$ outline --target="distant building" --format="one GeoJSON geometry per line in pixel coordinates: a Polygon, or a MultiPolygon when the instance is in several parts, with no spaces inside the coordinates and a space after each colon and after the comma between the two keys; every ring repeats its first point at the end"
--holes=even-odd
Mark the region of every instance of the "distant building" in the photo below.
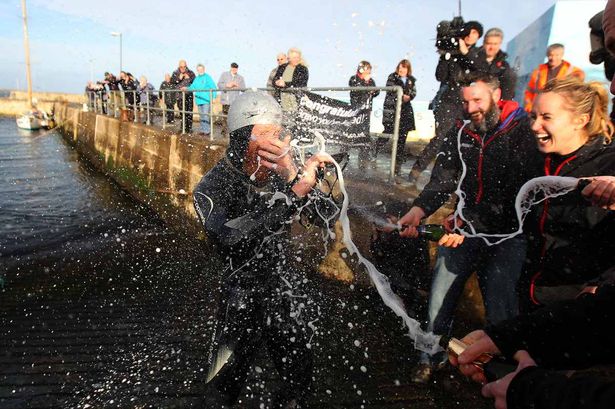
{"type": "Polygon", "coordinates": [[[515,100],[522,103],[525,89],[533,70],[540,64],[546,62],[545,52],[548,45],[554,43],[562,43],[565,47],[564,59],[574,65],[584,70],[587,80],[596,80],[604,82],[608,90],[608,82],[605,77],[603,65],[594,65],[589,62],[590,45],[588,20],[606,7],[606,0],[559,0],[541,16],[508,42],[507,46],[508,60],[517,73],[518,79],[515,95],[515,100]]]}

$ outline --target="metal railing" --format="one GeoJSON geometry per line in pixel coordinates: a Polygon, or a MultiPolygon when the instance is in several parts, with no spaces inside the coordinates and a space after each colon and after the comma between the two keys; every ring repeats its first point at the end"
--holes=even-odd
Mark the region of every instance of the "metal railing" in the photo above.
{"type": "Polygon", "coordinates": [[[117,117],[121,115],[123,110],[132,111],[133,115],[132,121],[139,122],[143,120],[146,125],[152,125],[154,116],[159,112],[162,119],[161,125],[164,130],[170,125],[167,121],[167,113],[179,113],[181,117],[181,133],[183,134],[192,127],[187,125],[186,118],[193,120],[194,106],[189,109],[175,109],[176,104],[179,107],[186,107],[186,102],[193,98],[187,98],[188,94],[201,93],[205,92],[209,94],[210,139],[214,140],[214,129],[215,123],[214,119],[219,118],[226,120],[227,115],[223,113],[214,113],[214,93],[225,92],[242,92],[250,90],[258,90],[270,92],[275,91],[298,93],[305,91],[314,92],[338,92],[357,91],[362,92],[385,91],[396,91],[396,102],[393,133],[370,133],[370,136],[380,138],[392,138],[390,169],[390,178],[395,177],[396,155],[399,138],[399,128],[403,89],[397,85],[388,87],[319,87],[289,88],[280,90],[273,88],[249,88],[215,89],[181,90],[177,89],[140,91],[136,90],[109,91],[105,93],[95,92],[88,92],[88,105],[95,113],[117,117]],[[180,93],[181,97],[173,97],[173,109],[166,107],[166,96],[180,93]],[[151,106],[152,95],[163,97],[158,99],[159,106],[151,106]],[[145,102],[140,101],[140,94],[145,94],[145,102]],[[177,102],[181,100],[181,106],[177,102]]]}

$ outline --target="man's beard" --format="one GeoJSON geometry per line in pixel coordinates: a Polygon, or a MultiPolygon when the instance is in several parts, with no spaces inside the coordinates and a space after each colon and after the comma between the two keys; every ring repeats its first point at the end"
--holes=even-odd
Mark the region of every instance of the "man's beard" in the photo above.
{"type": "Polygon", "coordinates": [[[471,121],[467,126],[470,131],[483,135],[492,130],[495,129],[499,122],[501,112],[499,108],[495,102],[491,102],[489,108],[484,114],[484,118],[480,123],[476,123],[471,120],[471,114],[465,112],[464,115],[465,119],[469,119],[471,121]]]}

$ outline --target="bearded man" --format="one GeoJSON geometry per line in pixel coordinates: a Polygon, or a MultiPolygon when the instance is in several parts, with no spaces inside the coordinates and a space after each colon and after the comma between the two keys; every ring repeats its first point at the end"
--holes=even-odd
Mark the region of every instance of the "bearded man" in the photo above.
{"type": "MultiPolygon", "coordinates": [[[[526,181],[539,174],[539,155],[532,134],[528,117],[515,101],[501,101],[501,92],[497,78],[485,73],[474,73],[463,80],[460,91],[466,121],[459,121],[448,134],[436,162],[431,180],[414,202],[412,208],[398,222],[409,227],[399,233],[404,237],[417,237],[416,225],[446,203],[459,185],[464,200],[463,215],[467,224],[463,225],[451,215],[444,223],[449,232],[455,225],[470,232],[509,234],[518,229],[515,207],[515,197],[520,188],[526,181]]],[[[487,323],[495,323],[518,315],[518,304],[515,289],[525,257],[526,249],[526,237],[520,235],[496,245],[489,245],[480,238],[468,238],[455,234],[447,234],[440,240],[429,298],[428,317],[428,330],[440,335],[450,332],[455,308],[467,280],[473,272],[477,273],[485,306],[487,323]]],[[[412,381],[423,383],[429,381],[433,372],[447,357],[423,355],[412,381]]]]}

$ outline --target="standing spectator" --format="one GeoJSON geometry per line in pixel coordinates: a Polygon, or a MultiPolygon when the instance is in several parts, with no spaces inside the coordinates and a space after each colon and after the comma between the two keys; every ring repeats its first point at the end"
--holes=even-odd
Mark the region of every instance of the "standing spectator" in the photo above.
{"type": "Polygon", "coordinates": [[[485,72],[497,77],[499,81],[503,100],[512,100],[514,96],[517,77],[515,73],[507,61],[507,54],[501,50],[504,34],[502,30],[498,28],[491,28],[486,32],[482,47],[478,49],[478,58],[475,63],[478,71],[485,72]]]}
{"type": "MultiPolygon", "coordinates": [[[[150,83],[148,81],[147,77],[141,76],[139,80],[138,90],[137,88],[140,104],[141,112],[149,108],[155,108],[157,104],[158,100],[157,95],[155,92],[155,87],[150,83]]],[[[146,120],[144,118],[144,123],[146,120]]]]}
{"type": "MultiPolygon", "coordinates": [[[[238,74],[238,64],[234,62],[230,64],[230,71],[224,72],[221,75],[218,82],[218,88],[222,90],[231,89],[241,89],[246,87],[244,79],[241,75],[238,74]]],[[[221,91],[221,102],[224,116],[228,116],[229,109],[235,99],[239,96],[240,92],[236,91],[226,92],[228,91],[221,91]]],[[[225,117],[222,131],[222,135],[226,135],[228,132],[227,121],[225,117]]]]}
{"type": "MultiPolygon", "coordinates": [[[[211,131],[210,105],[212,102],[212,98],[216,98],[217,94],[214,90],[210,95],[210,92],[197,91],[195,94],[196,103],[199,114],[201,130],[200,134],[203,136],[209,136],[211,131]]],[[[205,66],[202,64],[197,64],[197,74],[198,74],[188,89],[191,90],[198,90],[215,89],[216,85],[212,78],[205,71],[205,66]]]]}
{"type": "MultiPolygon", "coordinates": [[[[605,8],[603,17],[602,22],[602,27],[604,34],[604,43],[607,50],[611,55],[615,55],[615,0],[608,0],[605,8]]],[[[610,89],[611,93],[615,95],[615,76],[611,81],[611,85],[610,89]]]]}
{"type": "Polygon", "coordinates": [[[165,73],[164,80],[160,85],[159,94],[159,98],[164,101],[166,119],[166,123],[174,123],[174,109],[175,103],[177,99],[177,92],[173,91],[170,91],[176,89],[171,81],[171,76],[169,73],[165,73]]]}
{"type": "Polygon", "coordinates": [[[560,79],[570,76],[575,76],[582,80],[584,79],[585,75],[581,69],[564,60],[564,44],[555,43],[548,46],[546,53],[548,63],[540,64],[532,73],[525,92],[524,105],[526,111],[531,113],[534,99],[539,91],[543,89],[548,81],[555,78],[560,79]]]}
{"type": "Polygon", "coordinates": [[[92,81],[88,81],[86,86],[85,88],[85,92],[88,102],[88,106],[90,110],[94,110],[95,108],[96,96],[96,89],[94,84],[92,81]]]}
{"type": "MultiPolygon", "coordinates": [[[[274,78],[277,72],[279,66],[288,62],[288,59],[285,53],[279,53],[276,58],[278,66],[273,69],[272,70],[268,78],[267,83],[267,88],[273,88],[274,86],[274,78]]],[[[275,92],[273,91],[269,91],[270,94],[275,97],[275,92]]]]}
{"type": "MultiPolygon", "coordinates": [[[[465,115],[469,122],[459,122],[446,136],[442,155],[438,155],[431,180],[415,201],[412,208],[398,221],[402,225],[412,226],[399,233],[403,237],[417,237],[415,226],[445,203],[458,187],[464,194],[465,205],[463,209],[464,218],[470,226],[461,226],[460,221],[449,217],[445,224],[449,230],[453,226],[489,234],[507,234],[518,230],[518,223],[514,205],[517,193],[522,185],[539,171],[540,159],[527,115],[515,101],[501,101],[498,80],[488,74],[474,73],[460,84],[465,115]]],[[[518,314],[518,299],[515,291],[525,258],[526,250],[526,237],[520,235],[495,245],[489,245],[481,238],[468,238],[463,241],[463,236],[453,234],[444,237],[438,250],[429,297],[427,329],[439,335],[447,334],[451,327],[455,308],[467,280],[473,272],[477,273],[485,307],[487,321],[493,324],[518,314]]],[[[412,380],[421,383],[429,381],[434,370],[443,362],[445,357],[423,354],[412,380]]]]}
{"type": "Polygon", "coordinates": [[[309,73],[306,62],[303,60],[301,51],[297,48],[290,48],[287,54],[289,62],[279,66],[273,80],[274,87],[278,90],[276,94],[276,98],[281,104],[283,111],[293,111],[297,109],[298,99],[296,93],[286,92],[280,92],[287,88],[298,88],[307,87],[309,77],[309,73]]]}
{"type": "Polygon", "coordinates": [[[126,107],[130,110],[134,109],[135,105],[139,103],[137,92],[138,85],[131,74],[127,72],[122,71],[120,74],[120,84],[124,92],[125,100],[126,107]]]}
{"type": "Polygon", "coordinates": [[[193,95],[189,92],[185,92],[194,80],[195,76],[194,72],[189,69],[185,60],[180,60],[179,63],[178,69],[173,72],[171,79],[171,83],[174,85],[175,89],[185,91],[177,94],[177,104],[180,111],[180,119],[182,133],[189,133],[192,131],[193,111],[193,95]]]}
{"type": "MultiPolygon", "coordinates": [[[[371,76],[372,66],[368,61],[361,61],[358,66],[356,74],[349,78],[349,87],[374,87],[376,86],[375,82],[371,76]]],[[[355,108],[364,107],[368,107],[371,114],[372,102],[373,98],[379,95],[380,91],[376,90],[377,91],[350,91],[350,96],[351,106],[355,108]]],[[[372,148],[368,146],[359,148],[359,169],[364,170],[368,161],[370,160],[370,151],[372,148]]],[[[368,135],[369,137],[370,119],[368,116],[367,121],[367,127],[368,135]]]]}
{"type": "MultiPolygon", "coordinates": [[[[503,38],[503,31],[498,28],[491,28],[486,32],[482,47],[477,50],[477,56],[474,62],[474,70],[490,74],[497,77],[499,81],[503,100],[512,100],[514,96],[514,92],[516,83],[516,75],[506,60],[507,54],[501,50],[503,38]]],[[[440,149],[442,142],[442,138],[433,137],[417,159],[412,168],[410,176],[412,180],[416,180],[423,170],[427,168],[437,153],[440,149]]]]}
{"type": "Polygon", "coordinates": [[[103,82],[107,87],[109,92],[110,96],[111,103],[114,110],[118,109],[120,98],[118,94],[120,89],[119,87],[120,81],[112,74],[108,72],[105,72],[105,78],[103,82]]]}
{"type": "Polygon", "coordinates": [[[101,105],[102,113],[106,115],[108,112],[108,103],[109,97],[105,82],[104,80],[100,81],[96,82],[97,93],[99,96],[101,103],[101,105]]]}
{"type": "MultiPolygon", "coordinates": [[[[610,81],[612,81],[615,73],[615,55],[608,51],[606,47],[605,34],[603,27],[603,23],[605,11],[603,10],[596,14],[589,20],[591,53],[590,51],[589,59],[592,64],[599,64],[604,63],[604,67],[605,77],[610,81]]],[[[610,115],[611,121],[615,120],[615,110],[612,109],[610,115]]],[[[611,100],[615,104],[615,98],[611,100]]]]}
{"type": "MultiPolygon", "coordinates": [[[[400,86],[403,91],[399,124],[399,128],[395,167],[395,175],[399,176],[400,170],[402,165],[405,160],[405,145],[408,132],[415,129],[415,123],[413,110],[411,102],[416,96],[416,79],[412,75],[412,69],[409,60],[403,59],[398,64],[395,71],[388,76],[386,86],[400,86]]],[[[384,133],[392,134],[394,130],[395,115],[397,100],[397,93],[394,91],[387,91],[383,108],[383,117],[384,133]]]]}

